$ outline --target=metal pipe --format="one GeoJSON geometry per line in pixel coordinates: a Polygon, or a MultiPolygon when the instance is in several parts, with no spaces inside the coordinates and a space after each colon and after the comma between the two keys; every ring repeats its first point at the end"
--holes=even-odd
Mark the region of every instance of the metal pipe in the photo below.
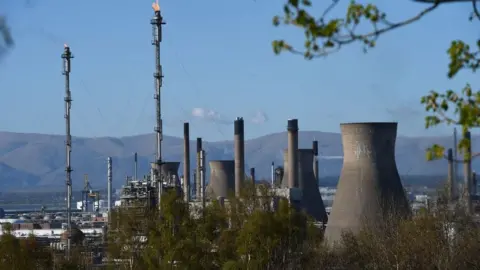
{"type": "Polygon", "coordinates": [[[239,117],[234,121],[234,151],[235,173],[235,193],[236,197],[239,197],[241,193],[242,185],[244,181],[245,173],[245,168],[244,162],[245,164],[244,155],[244,123],[243,118],[239,117]]]}
{"type": "Polygon", "coordinates": [[[71,175],[72,171],[71,164],[72,138],[71,140],[70,117],[70,113],[72,98],[71,99],[70,82],[71,63],[70,61],[73,57],[73,56],[68,45],[64,44],[64,51],[61,57],[63,58],[64,66],[63,74],[65,77],[65,109],[66,131],[66,166],[65,170],[66,172],[67,206],[67,228],[68,232],[67,249],[67,258],[70,258],[71,244],[71,211],[72,189],[72,184],[71,175]]]}
{"type": "Polygon", "coordinates": [[[289,165],[288,172],[288,188],[298,187],[299,183],[298,182],[298,119],[290,119],[287,126],[288,134],[288,167],[289,165]]]}
{"type": "Polygon", "coordinates": [[[202,147],[202,138],[197,138],[197,163],[196,170],[197,168],[196,175],[196,180],[195,178],[196,184],[196,199],[199,200],[201,199],[201,187],[202,189],[201,182],[201,152],[203,148],[202,147]]]}
{"type": "Polygon", "coordinates": [[[184,198],[186,202],[190,202],[190,149],[189,128],[189,123],[187,122],[185,123],[184,124],[184,154],[183,175],[183,186],[184,198]]]}
{"type": "Polygon", "coordinates": [[[113,158],[109,157],[107,159],[107,204],[109,216],[110,216],[111,211],[112,207],[112,179],[113,181],[112,172],[112,159],[113,158]]]}
{"type": "Polygon", "coordinates": [[[454,128],[453,137],[454,142],[453,143],[453,158],[454,162],[453,173],[453,183],[455,183],[455,187],[457,190],[457,195],[461,192],[459,186],[460,185],[459,181],[458,176],[460,169],[459,170],[458,155],[458,145],[457,134],[457,130],[458,129],[454,128]]]}
{"type": "Polygon", "coordinates": [[[477,180],[476,176],[477,176],[475,171],[473,172],[472,173],[472,193],[473,195],[477,195],[477,180]]]}

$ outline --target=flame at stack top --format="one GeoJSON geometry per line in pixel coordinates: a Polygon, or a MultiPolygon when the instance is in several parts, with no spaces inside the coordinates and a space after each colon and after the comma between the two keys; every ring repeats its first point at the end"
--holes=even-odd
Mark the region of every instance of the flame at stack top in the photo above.
{"type": "Polygon", "coordinates": [[[153,3],[152,2],[152,7],[155,12],[156,12],[160,11],[160,7],[158,1],[157,1],[153,3]]]}

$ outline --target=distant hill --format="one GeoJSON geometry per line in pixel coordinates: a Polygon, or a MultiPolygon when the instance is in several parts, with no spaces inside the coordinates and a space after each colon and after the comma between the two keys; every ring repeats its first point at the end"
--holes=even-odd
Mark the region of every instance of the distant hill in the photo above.
{"type": "MultiPolygon", "coordinates": [[[[5,132],[0,132],[0,188],[6,190],[32,187],[43,190],[62,187],[65,182],[65,160],[64,137],[59,135],[29,134],[5,132]]],[[[106,186],[106,160],[109,155],[113,158],[114,186],[119,187],[124,183],[125,175],[133,175],[133,160],[134,152],[138,152],[139,158],[139,173],[143,175],[149,172],[149,164],[154,158],[154,134],[141,135],[117,138],[110,137],[94,138],[73,138],[72,164],[73,170],[73,183],[75,190],[83,187],[83,175],[87,172],[92,186],[100,188],[106,186]]],[[[397,166],[401,175],[420,175],[433,176],[446,174],[446,161],[426,162],[424,150],[433,143],[439,143],[447,146],[452,144],[449,137],[398,137],[396,147],[397,166]]],[[[283,164],[282,150],[287,147],[287,134],[285,132],[271,134],[246,141],[246,168],[255,167],[258,178],[269,178],[272,160],[276,165],[283,164]]],[[[300,135],[300,148],[310,148],[313,138],[318,139],[321,156],[320,163],[320,172],[323,177],[339,175],[343,160],[328,158],[342,156],[341,134],[312,131],[302,131],[300,135]]],[[[204,147],[207,153],[207,160],[233,159],[233,141],[223,141],[221,142],[204,142],[204,147]]],[[[182,138],[165,136],[163,148],[163,155],[167,161],[182,161],[183,143],[182,138]]],[[[191,169],[195,168],[195,142],[191,141],[191,169]]],[[[480,148],[478,137],[474,137],[473,150],[480,148]]],[[[480,169],[480,161],[476,160],[473,167],[480,169]]]]}

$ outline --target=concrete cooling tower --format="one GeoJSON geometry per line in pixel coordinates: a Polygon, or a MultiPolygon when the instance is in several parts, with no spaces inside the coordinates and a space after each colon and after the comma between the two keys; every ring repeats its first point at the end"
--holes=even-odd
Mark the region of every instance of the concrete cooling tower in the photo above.
{"type": "Polygon", "coordinates": [[[216,199],[219,197],[223,197],[225,198],[235,193],[235,165],[234,160],[220,160],[218,161],[209,161],[210,169],[210,181],[205,191],[208,198],[216,199]]]}
{"type": "Polygon", "coordinates": [[[342,231],[358,232],[363,226],[374,226],[384,221],[386,217],[397,217],[409,215],[410,211],[408,204],[395,162],[395,144],[397,129],[397,123],[352,123],[348,124],[341,124],[341,131],[344,157],[342,169],[328,224],[324,236],[330,245],[341,240],[342,231]]]}
{"type": "MultiPolygon", "coordinates": [[[[180,162],[164,162],[160,167],[160,175],[170,176],[171,177],[175,177],[176,181],[177,181],[177,185],[181,185],[180,184],[178,173],[180,162]]],[[[158,166],[156,163],[151,163],[152,168],[155,170],[157,170],[158,166]]]]}
{"type": "MultiPolygon", "coordinates": [[[[299,206],[302,209],[309,215],[318,221],[327,222],[328,218],[319,190],[318,183],[314,174],[314,153],[312,149],[297,149],[298,165],[298,186],[302,191],[302,200],[299,206]]],[[[288,155],[288,151],[284,150],[284,172],[282,182],[282,188],[286,188],[289,187],[288,170],[289,172],[288,155]]]]}

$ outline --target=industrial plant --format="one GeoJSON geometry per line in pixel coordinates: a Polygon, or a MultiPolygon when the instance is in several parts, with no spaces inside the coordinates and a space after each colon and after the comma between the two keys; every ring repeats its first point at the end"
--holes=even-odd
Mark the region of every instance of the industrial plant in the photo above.
{"type": "MultiPolygon", "coordinates": [[[[66,212],[43,211],[4,216],[0,223],[12,223],[12,234],[18,237],[26,237],[32,233],[41,242],[69,258],[73,246],[83,245],[90,247],[92,264],[104,264],[106,260],[106,235],[111,228],[111,213],[116,209],[156,209],[160,211],[162,195],[173,190],[193,209],[201,209],[216,201],[226,206],[230,198],[240,197],[247,183],[255,187],[258,182],[255,176],[255,167],[245,172],[245,129],[243,117],[233,120],[233,159],[206,161],[207,153],[203,147],[201,138],[196,138],[196,168],[190,168],[190,123],[183,123],[184,137],[183,160],[167,160],[162,154],[163,129],[162,118],[162,88],[164,76],[162,70],[160,50],[164,21],[158,3],[153,3],[154,14],[150,22],[153,28],[153,44],[155,55],[154,83],[155,87],[154,100],[156,118],[154,130],[156,135],[151,147],[156,149],[149,172],[138,172],[137,153],[133,161],[134,175],[117,180],[125,182],[120,192],[115,196],[112,185],[116,165],[110,156],[105,161],[107,194],[102,194],[91,186],[86,174],[81,199],[75,204],[72,197],[72,181],[81,181],[70,176],[76,165],[71,159],[72,148],[71,117],[72,93],[70,89],[70,78],[74,57],[71,49],[66,43],[61,55],[65,82],[65,145],[66,161],[65,174],[66,212]],[[183,171],[179,173],[180,163],[183,163],[183,171]]],[[[358,123],[345,123],[340,125],[343,149],[343,166],[336,190],[320,189],[319,182],[318,141],[308,142],[312,148],[299,148],[299,137],[300,121],[296,119],[286,119],[288,142],[287,149],[283,149],[283,166],[271,165],[271,179],[265,179],[269,190],[273,197],[285,200],[294,208],[307,214],[324,233],[325,240],[332,244],[339,241],[343,231],[358,232],[365,223],[382,223],[387,216],[409,217],[416,212],[402,185],[395,160],[395,145],[397,134],[397,123],[384,122],[358,123]]],[[[476,177],[471,168],[471,156],[460,162],[450,149],[445,157],[449,162],[448,189],[451,202],[464,199],[470,214],[476,212],[476,177]],[[466,170],[464,185],[458,186],[454,176],[457,162],[464,164],[466,170]]],[[[428,205],[430,197],[416,198],[428,205]]]]}

